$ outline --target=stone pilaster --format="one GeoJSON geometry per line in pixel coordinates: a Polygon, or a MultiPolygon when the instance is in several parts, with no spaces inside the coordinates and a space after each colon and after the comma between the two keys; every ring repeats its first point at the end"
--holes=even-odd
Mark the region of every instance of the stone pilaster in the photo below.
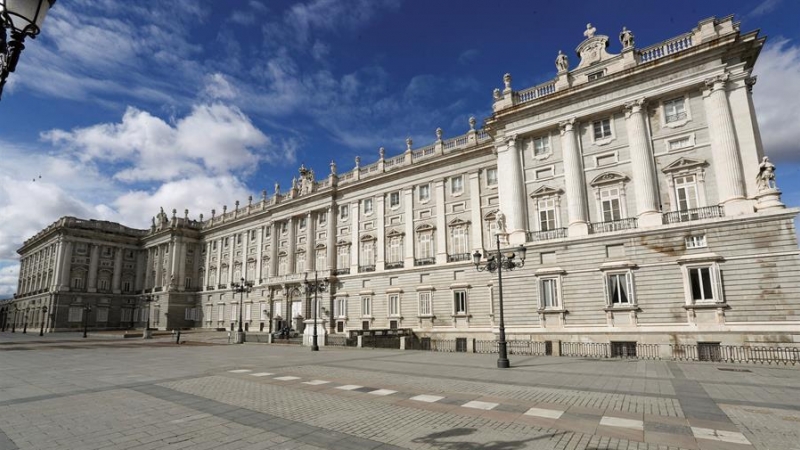
{"type": "Polygon", "coordinates": [[[444,180],[438,180],[434,182],[435,208],[436,213],[435,252],[436,264],[443,264],[447,262],[447,228],[446,224],[445,193],[445,184],[444,180]]]}
{"type": "Polygon", "coordinates": [[[307,213],[306,220],[306,249],[305,272],[314,272],[316,264],[315,235],[316,228],[315,215],[311,211],[307,213]]]}
{"type": "Polygon", "coordinates": [[[482,249],[483,231],[480,200],[481,200],[480,179],[481,171],[469,173],[470,199],[470,209],[471,225],[470,229],[471,233],[471,246],[472,250],[482,249]]]}
{"type": "Polygon", "coordinates": [[[579,236],[588,234],[587,200],[583,167],[575,129],[575,120],[571,119],[560,123],[561,143],[563,157],[566,192],[568,207],[569,236],[579,236]]]}
{"type": "Polygon", "coordinates": [[[269,225],[271,230],[270,233],[270,256],[269,277],[276,277],[278,272],[278,227],[279,229],[277,222],[273,222],[269,225]]]}
{"type": "Polygon", "coordinates": [[[506,136],[504,142],[496,143],[498,175],[498,188],[500,211],[506,216],[506,231],[508,235],[508,239],[510,246],[524,243],[526,239],[527,206],[523,172],[516,136],[506,136]]]}
{"type": "Polygon", "coordinates": [[[287,260],[287,267],[286,274],[291,274],[295,273],[296,265],[297,237],[297,230],[298,222],[292,217],[288,219],[288,237],[287,260]]]}
{"type": "Polygon", "coordinates": [[[99,260],[99,253],[100,247],[94,244],[90,244],[90,257],[88,277],[87,290],[89,292],[96,292],[97,288],[97,280],[99,260]]]}
{"type": "Polygon", "coordinates": [[[53,278],[50,281],[50,287],[49,285],[50,291],[59,290],[60,286],[61,267],[63,263],[64,243],[61,237],[59,237],[57,243],[54,256],[53,278]]]}
{"type": "Polygon", "coordinates": [[[338,218],[337,209],[334,205],[327,208],[327,227],[326,231],[327,235],[327,246],[326,250],[327,264],[327,269],[331,271],[337,269],[337,248],[336,244],[337,228],[337,222],[338,218]]]}
{"type": "Polygon", "coordinates": [[[634,175],[633,183],[636,197],[636,210],[639,227],[658,226],[662,224],[662,219],[657,189],[657,182],[653,154],[647,132],[646,119],[644,112],[644,98],[625,104],[625,113],[627,134],[629,143],[632,171],[634,175]]]}
{"type": "Polygon", "coordinates": [[[116,294],[121,293],[121,277],[123,254],[124,249],[122,247],[113,249],[115,253],[114,258],[114,263],[112,279],[112,292],[116,294]]]}
{"type": "Polygon", "coordinates": [[[218,243],[217,248],[217,265],[216,263],[217,268],[216,279],[213,283],[214,285],[214,289],[217,289],[217,286],[221,283],[222,275],[222,252],[224,240],[225,239],[219,238],[217,240],[218,243]]]}
{"type": "Polygon", "coordinates": [[[360,221],[360,213],[359,202],[357,201],[350,204],[351,209],[350,213],[351,229],[351,243],[350,256],[351,260],[350,265],[350,273],[353,274],[358,273],[360,245],[359,235],[360,221]]]}
{"type": "Polygon", "coordinates": [[[403,190],[403,197],[404,207],[403,220],[404,228],[403,245],[404,267],[409,268],[414,267],[414,243],[415,239],[414,232],[414,199],[414,188],[407,188],[403,190]]]}
{"type": "Polygon", "coordinates": [[[254,284],[262,284],[264,276],[263,273],[263,246],[264,225],[258,228],[256,240],[256,244],[257,248],[255,257],[256,261],[254,279],[254,284]]]}
{"type": "Polygon", "coordinates": [[[375,251],[376,253],[375,263],[377,271],[383,271],[385,266],[385,251],[386,247],[385,234],[385,193],[376,198],[376,211],[377,215],[376,220],[376,236],[377,238],[375,251]]]}
{"type": "Polygon", "coordinates": [[[717,188],[720,203],[725,205],[725,216],[735,215],[753,212],[752,202],[746,200],[745,189],[741,164],[741,158],[737,144],[735,131],[726,91],[728,76],[726,74],[706,80],[707,88],[704,92],[704,102],[710,137],[717,188]]]}

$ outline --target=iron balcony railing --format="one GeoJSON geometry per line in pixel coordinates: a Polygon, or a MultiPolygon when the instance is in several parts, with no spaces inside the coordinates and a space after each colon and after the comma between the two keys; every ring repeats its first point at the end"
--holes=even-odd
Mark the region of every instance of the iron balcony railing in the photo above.
{"type": "Polygon", "coordinates": [[[567,228],[557,228],[551,230],[543,231],[527,232],[527,242],[533,242],[542,241],[555,239],[566,238],[567,236],[567,228]]]}
{"type": "Polygon", "coordinates": [[[416,266],[432,265],[435,264],[435,257],[430,257],[426,258],[421,258],[415,259],[414,264],[416,266]]]}
{"type": "Polygon", "coordinates": [[[387,270],[394,269],[404,268],[404,261],[398,261],[394,262],[389,262],[385,263],[385,267],[387,270]]]}
{"type": "Polygon", "coordinates": [[[359,266],[359,271],[360,273],[367,272],[374,272],[375,270],[375,265],[363,265],[359,266]]]}
{"type": "Polygon", "coordinates": [[[635,218],[627,218],[611,221],[589,223],[589,229],[590,233],[603,233],[634,229],[638,227],[638,220],[635,218]]]}
{"type": "Polygon", "coordinates": [[[706,207],[663,213],[663,223],[665,224],[678,223],[713,218],[724,217],[724,208],[720,205],[706,207]]]}
{"type": "Polygon", "coordinates": [[[454,254],[448,255],[447,261],[450,262],[458,262],[469,261],[472,259],[472,255],[469,253],[456,253],[458,254],[454,254]]]}
{"type": "Polygon", "coordinates": [[[350,269],[348,268],[339,268],[341,269],[336,269],[332,271],[332,275],[346,275],[350,274],[350,269]]]}
{"type": "Polygon", "coordinates": [[[227,288],[227,284],[218,284],[217,288],[220,289],[225,289],[227,288]]]}
{"type": "Polygon", "coordinates": [[[685,112],[676,112],[678,113],[671,114],[667,114],[665,117],[665,122],[668,123],[679,121],[687,118],[687,113],[685,112]]]}

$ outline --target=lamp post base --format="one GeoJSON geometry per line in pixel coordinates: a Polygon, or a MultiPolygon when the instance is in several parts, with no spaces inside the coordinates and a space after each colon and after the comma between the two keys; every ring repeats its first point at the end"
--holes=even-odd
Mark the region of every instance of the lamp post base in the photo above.
{"type": "Polygon", "coordinates": [[[510,368],[510,363],[509,359],[505,358],[499,358],[497,361],[497,367],[500,368],[510,368]]]}
{"type": "Polygon", "coordinates": [[[235,341],[236,344],[242,344],[247,341],[246,340],[246,333],[242,331],[238,331],[240,332],[236,332],[235,341]]]}

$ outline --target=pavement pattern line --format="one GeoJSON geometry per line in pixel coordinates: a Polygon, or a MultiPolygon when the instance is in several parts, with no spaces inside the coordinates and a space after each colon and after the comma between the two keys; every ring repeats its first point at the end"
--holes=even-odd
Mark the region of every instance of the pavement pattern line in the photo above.
{"type": "Polygon", "coordinates": [[[132,390],[201,412],[239,424],[268,431],[305,444],[330,449],[349,449],[401,450],[403,448],[381,442],[354,436],[282,418],[266,413],[234,406],[203,397],[156,385],[138,386],[132,390]]]}
{"type": "Polygon", "coordinates": [[[6,435],[4,431],[0,427],[0,450],[18,450],[19,447],[6,435]]]}
{"type": "MultiPolygon", "coordinates": [[[[653,422],[648,421],[640,414],[641,419],[608,415],[606,411],[590,411],[582,408],[563,410],[538,407],[524,408],[492,402],[454,398],[425,394],[415,395],[387,389],[378,389],[353,385],[335,385],[331,388],[346,392],[359,392],[369,394],[380,392],[382,397],[396,394],[400,402],[406,399],[428,404],[438,403],[464,408],[490,412],[494,410],[515,413],[505,419],[518,416],[521,411],[523,416],[528,416],[535,420],[542,420],[532,424],[545,428],[553,428],[564,431],[585,432],[590,428],[592,434],[619,438],[623,437],[633,441],[646,442],[645,435],[646,430],[650,433],[658,433],[658,440],[688,448],[704,448],[708,445],[697,443],[710,440],[749,446],[751,444],[742,433],[718,429],[693,427],[687,418],[679,423],[664,424],[651,417],[653,422]],[[695,438],[687,441],[687,437],[695,438]]],[[[277,376],[272,379],[294,378],[292,381],[302,380],[302,377],[277,376]]],[[[299,383],[313,385],[313,381],[299,381],[299,383]]],[[[702,423],[712,424],[716,421],[710,420],[702,423]]],[[[281,386],[292,386],[282,382],[281,386]]]]}

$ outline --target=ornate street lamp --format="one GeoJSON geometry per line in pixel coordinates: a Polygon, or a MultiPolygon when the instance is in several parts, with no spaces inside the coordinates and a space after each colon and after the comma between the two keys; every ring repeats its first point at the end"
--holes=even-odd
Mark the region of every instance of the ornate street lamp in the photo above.
{"type": "Polygon", "coordinates": [[[46,305],[41,306],[41,317],[40,330],[39,337],[43,336],[43,333],[45,322],[47,319],[47,313],[48,309],[46,305]]]}
{"type": "Polygon", "coordinates": [[[245,278],[241,278],[241,283],[232,283],[231,285],[234,293],[240,293],[239,311],[238,326],[238,334],[236,342],[240,344],[244,342],[244,332],[242,322],[243,301],[244,293],[250,293],[254,284],[252,281],[246,281],[245,278]]]}
{"type": "Polygon", "coordinates": [[[142,299],[147,305],[147,312],[146,327],[143,333],[143,339],[151,339],[150,326],[150,304],[156,299],[150,295],[144,295],[142,299]]]}
{"type": "Polygon", "coordinates": [[[87,338],[88,322],[88,316],[91,311],[92,311],[92,307],[89,305],[85,305],[83,308],[84,313],[83,316],[84,323],[83,338],[87,338]]]}
{"type": "Polygon", "coordinates": [[[15,71],[21,52],[25,47],[23,42],[26,37],[35,38],[39,33],[45,16],[56,0],[0,0],[0,50],[0,97],[7,78],[10,73],[15,71]]]}
{"type": "Polygon", "coordinates": [[[485,264],[481,266],[481,254],[477,249],[473,255],[473,261],[478,271],[488,271],[492,273],[497,272],[498,276],[499,304],[500,321],[499,326],[499,340],[498,344],[499,354],[497,365],[498,368],[509,368],[510,364],[507,355],[507,345],[505,335],[503,301],[502,274],[503,269],[508,271],[523,267],[526,254],[526,249],[523,245],[517,248],[516,253],[512,252],[502,254],[500,247],[500,237],[498,233],[496,236],[496,255],[487,255],[487,260],[485,264]]]}
{"type": "Polygon", "coordinates": [[[26,307],[25,310],[23,318],[24,318],[24,323],[23,334],[26,334],[27,331],[28,319],[30,308],[31,307],[26,307]]]}
{"type": "Polygon", "coordinates": [[[318,306],[318,293],[325,292],[329,284],[328,277],[322,280],[318,280],[318,275],[316,269],[314,272],[314,281],[310,282],[308,279],[308,272],[306,272],[304,282],[305,291],[307,298],[312,291],[314,294],[314,298],[313,337],[311,351],[319,351],[318,340],[317,322],[318,306]]]}

